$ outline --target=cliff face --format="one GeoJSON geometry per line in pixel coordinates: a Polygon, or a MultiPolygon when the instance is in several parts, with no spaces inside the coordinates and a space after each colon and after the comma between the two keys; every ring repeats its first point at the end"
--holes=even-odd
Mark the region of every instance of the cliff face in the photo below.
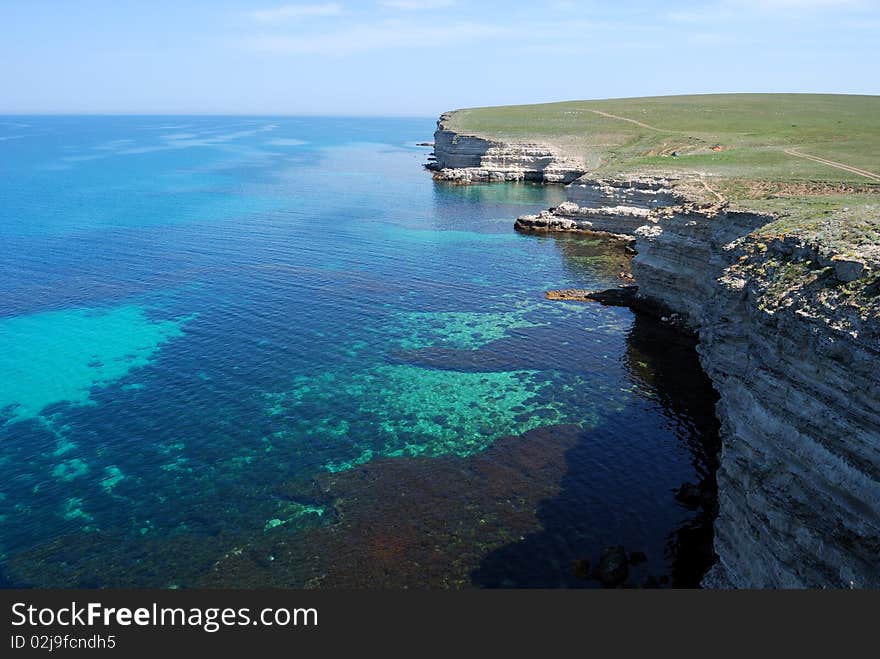
{"type": "Polygon", "coordinates": [[[854,268],[861,277],[853,280],[852,260],[797,236],[750,233],[774,219],[757,214],[691,210],[670,212],[637,231],[637,251],[632,268],[643,296],[680,312],[690,327],[698,332],[701,361],[721,397],[716,410],[722,425],[722,448],[718,478],[719,511],[715,526],[715,549],[720,561],[704,581],[710,587],[777,587],[880,587],[880,371],[880,318],[876,308],[880,282],[880,263],[864,262],[854,268]]]}
{"type": "MultiPolygon", "coordinates": [[[[721,422],[722,449],[717,477],[719,510],[715,525],[715,549],[719,559],[704,581],[707,586],[753,588],[880,587],[880,268],[880,250],[868,249],[855,258],[826,240],[778,228],[775,216],[728,210],[723,203],[698,203],[681,191],[688,188],[667,180],[594,181],[584,177],[569,187],[569,201],[542,213],[517,219],[518,229],[537,231],[598,231],[635,235],[634,273],[646,308],[661,308],[698,336],[700,360],[720,396],[716,411],[721,422]]],[[[846,217],[820,223],[828,235],[842,232],[846,217]]]]}
{"type": "Polygon", "coordinates": [[[584,165],[573,159],[561,156],[548,146],[534,143],[507,143],[495,142],[472,136],[459,134],[447,128],[450,113],[440,116],[434,136],[434,161],[427,166],[434,172],[435,179],[462,183],[504,181],[532,181],[546,183],[569,183],[583,174],[584,165]]]}
{"type": "Polygon", "coordinates": [[[736,256],[728,246],[737,239],[768,222],[773,218],[759,214],[726,212],[715,208],[684,207],[671,211],[653,212],[649,222],[635,230],[637,254],[633,262],[633,272],[638,281],[640,297],[661,303],[682,316],[685,325],[695,332],[701,329],[706,305],[716,292],[718,278],[736,256]]]}
{"type": "Polygon", "coordinates": [[[567,187],[567,197],[569,201],[583,207],[594,208],[620,206],[650,209],[682,203],[687,199],[675,190],[676,179],[661,177],[637,177],[626,179],[598,179],[585,175],[567,187]]]}
{"type": "Polygon", "coordinates": [[[515,229],[527,231],[558,231],[606,233],[622,236],[633,236],[638,228],[651,221],[653,209],[675,203],[683,202],[684,198],[674,192],[671,180],[662,178],[642,178],[619,181],[594,179],[584,176],[577,179],[566,188],[568,200],[558,206],[538,214],[521,216],[516,220],[515,229]]]}
{"type": "Polygon", "coordinates": [[[620,235],[630,235],[648,220],[649,211],[641,208],[622,206],[594,208],[580,207],[571,202],[565,202],[554,208],[535,215],[523,215],[516,220],[515,228],[519,230],[546,231],[599,232],[620,235]]]}

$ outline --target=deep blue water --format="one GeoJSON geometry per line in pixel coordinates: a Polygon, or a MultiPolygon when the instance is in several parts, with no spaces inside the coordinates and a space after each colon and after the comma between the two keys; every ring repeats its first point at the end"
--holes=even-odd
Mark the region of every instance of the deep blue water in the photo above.
{"type": "MultiPolygon", "coordinates": [[[[687,573],[693,546],[705,542],[705,514],[678,505],[671,491],[685,481],[711,481],[712,396],[688,345],[625,309],[544,300],[547,288],[615,286],[628,258],[618,247],[597,239],[534,237],[513,232],[513,218],[562,200],[560,188],[523,185],[452,186],[433,182],[423,168],[433,121],[392,119],[191,117],[0,117],[0,575],[7,584],[45,586],[188,586],[230,553],[270,542],[294,545],[345,528],[339,517],[381,507],[389,492],[377,489],[345,502],[277,496],[286,484],[324,477],[351,478],[364,466],[409,460],[431,480],[432,464],[472,460],[503,439],[512,446],[535,435],[552,447],[555,429],[578,435],[552,496],[543,496],[526,535],[480,543],[469,579],[475,585],[591,585],[572,576],[572,559],[594,558],[603,545],[619,544],[648,554],[647,575],[687,573]]],[[[448,535],[459,543],[463,531],[450,520],[448,535]]],[[[380,543],[382,539],[357,537],[350,547],[380,543]]],[[[538,473],[524,487],[544,492],[538,473]]],[[[455,487],[442,505],[456,511],[455,487]]]]}

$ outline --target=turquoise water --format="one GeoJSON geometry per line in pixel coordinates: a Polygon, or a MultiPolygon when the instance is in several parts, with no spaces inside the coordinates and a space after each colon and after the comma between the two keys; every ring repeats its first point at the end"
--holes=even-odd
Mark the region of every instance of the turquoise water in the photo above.
{"type": "Polygon", "coordinates": [[[561,200],[558,188],[521,185],[450,186],[434,183],[422,169],[431,120],[202,117],[4,117],[0,119],[0,568],[4,584],[40,586],[187,586],[230,553],[264,542],[321,542],[315,528],[342,529],[338,516],[383,503],[381,490],[344,502],[278,496],[288,483],[349,474],[387,460],[411,460],[430,477],[432,461],[472,459],[498,443],[539,429],[574,428],[579,438],[565,477],[577,476],[576,499],[549,516],[534,511],[535,533],[558,527],[565,543],[537,541],[538,568],[488,568],[490,554],[505,547],[486,544],[483,568],[473,570],[472,584],[572,585],[567,562],[610,542],[646,551],[656,574],[676,572],[675,536],[701,515],[676,504],[670,491],[681,483],[709,478],[705,445],[712,442],[711,393],[694,370],[689,348],[671,352],[639,330],[629,310],[545,301],[546,288],[613,286],[627,263],[620,249],[599,240],[537,238],[512,232],[512,219],[561,200]],[[187,555],[172,549],[189,542],[187,555]]]}

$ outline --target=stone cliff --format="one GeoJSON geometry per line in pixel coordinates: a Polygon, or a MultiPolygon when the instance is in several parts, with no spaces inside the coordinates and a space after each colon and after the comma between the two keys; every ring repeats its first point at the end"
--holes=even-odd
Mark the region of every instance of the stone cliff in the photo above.
{"type": "Polygon", "coordinates": [[[564,231],[612,234],[620,236],[634,236],[636,229],[651,221],[653,209],[682,202],[686,199],[674,191],[672,180],[660,178],[639,178],[622,181],[593,179],[586,175],[574,181],[567,189],[568,201],[535,215],[523,215],[516,220],[515,229],[526,231],[564,231]]]}
{"type": "MultiPolygon", "coordinates": [[[[700,313],[691,316],[699,329],[701,361],[720,395],[717,412],[722,425],[722,451],[719,472],[719,512],[716,522],[715,548],[720,560],[706,580],[707,586],[877,588],[880,584],[880,308],[880,258],[856,280],[848,258],[800,236],[769,234],[763,229],[725,244],[726,235],[716,239],[730,264],[719,272],[700,313]]],[[[673,229],[667,239],[675,241],[673,229]]]]}
{"type": "MultiPolygon", "coordinates": [[[[863,248],[857,257],[813,231],[791,231],[773,215],[728,209],[724,203],[696,202],[669,180],[598,182],[580,179],[569,196],[588,206],[568,202],[541,214],[518,219],[518,228],[534,230],[594,230],[635,235],[633,270],[642,300],[679,317],[680,324],[698,334],[701,362],[721,397],[716,410],[722,426],[715,547],[719,560],[704,582],[707,586],[753,588],[880,587],[880,269],[880,249],[863,248]]],[[[857,231],[858,220],[843,214],[819,224],[826,235],[857,231]],[[834,223],[849,225],[835,232],[834,223]]],[[[877,223],[873,218],[866,221],[865,232],[877,223]]]]}
{"type": "Polygon", "coordinates": [[[507,143],[491,141],[475,136],[459,134],[446,128],[448,113],[441,116],[434,135],[434,161],[426,166],[434,172],[435,179],[461,183],[507,181],[531,181],[547,183],[568,183],[582,175],[585,169],[583,164],[572,158],[563,157],[547,145],[524,142],[507,143]]]}
{"type": "MultiPolygon", "coordinates": [[[[754,588],[880,588],[880,241],[861,238],[878,234],[877,206],[860,219],[841,212],[806,225],[788,225],[775,215],[732,209],[717,193],[714,199],[694,191],[711,192],[702,180],[650,177],[600,181],[583,175],[568,186],[568,201],[548,211],[518,218],[516,228],[525,231],[578,231],[608,233],[635,238],[633,269],[645,307],[661,310],[699,337],[700,360],[721,397],[716,410],[722,427],[715,548],[719,561],[705,578],[706,586],[754,588]]],[[[553,156],[503,160],[490,154],[525,152],[477,138],[456,136],[445,130],[440,119],[436,149],[439,177],[454,180],[554,180],[553,156]]]]}

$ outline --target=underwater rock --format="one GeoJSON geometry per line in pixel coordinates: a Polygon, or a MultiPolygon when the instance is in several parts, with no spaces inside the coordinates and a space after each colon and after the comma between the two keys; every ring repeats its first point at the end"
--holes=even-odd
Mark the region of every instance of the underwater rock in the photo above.
{"type": "Polygon", "coordinates": [[[648,559],[646,553],[639,551],[634,551],[629,554],[629,561],[630,565],[635,566],[647,562],[648,559]]]}
{"type": "Polygon", "coordinates": [[[717,493],[711,490],[708,485],[701,483],[698,485],[688,482],[684,482],[675,492],[675,499],[682,504],[691,508],[696,508],[702,506],[708,508],[714,505],[716,499],[717,493]]]}
{"type": "MultiPolygon", "coordinates": [[[[459,588],[473,585],[472,576],[487,553],[541,527],[537,512],[539,503],[559,494],[561,478],[567,473],[566,452],[576,444],[582,432],[577,426],[556,425],[497,440],[483,452],[466,458],[451,456],[377,459],[354,468],[318,476],[317,490],[331,495],[339,515],[334,523],[288,532],[279,526],[277,535],[263,534],[249,539],[245,545],[224,555],[194,585],[199,587],[386,588],[459,588]]],[[[300,497],[304,486],[295,482],[288,493],[300,497]]]]}
{"type": "Polygon", "coordinates": [[[595,301],[607,306],[622,306],[627,307],[632,305],[636,299],[638,287],[634,285],[626,285],[603,290],[571,289],[552,290],[545,293],[546,298],[550,300],[579,301],[595,301]]]}
{"type": "Polygon", "coordinates": [[[693,507],[699,506],[702,502],[702,494],[698,486],[686,481],[676,490],[675,499],[686,506],[693,507]]]}
{"type": "Polygon", "coordinates": [[[601,582],[607,588],[614,588],[623,584],[629,576],[629,563],[626,551],[622,545],[607,547],[602,550],[599,561],[594,574],[595,578],[601,582]]]}
{"type": "Polygon", "coordinates": [[[572,572],[575,577],[585,580],[591,578],[591,562],[586,559],[578,559],[573,562],[572,572]]]}

